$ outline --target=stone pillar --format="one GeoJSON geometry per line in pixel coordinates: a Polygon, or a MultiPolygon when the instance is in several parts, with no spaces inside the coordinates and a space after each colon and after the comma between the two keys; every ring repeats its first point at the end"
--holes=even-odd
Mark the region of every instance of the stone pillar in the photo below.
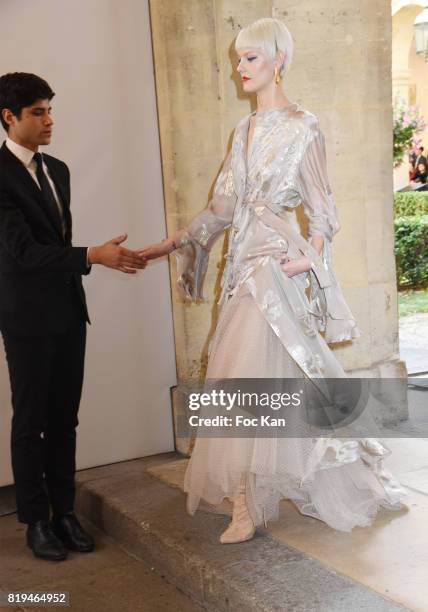
{"type": "MultiPolygon", "coordinates": [[[[232,43],[241,27],[261,17],[273,16],[284,20],[295,39],[295,54],[293,64],[284,84],[286,95],[317,115],[326,138],[330,180],[343,227],[333,241],[336,269],[346,297],[363,333],[357,341],[337,347],[336,354],[346,370],[355,375],[405,377],[406,370],[398,355],[398,318],[395,273],[392,195],[391,28],[391,4],[384,0],[356,3],[352,0],[273,0],[150,0],[168,233],[186,224],[207,202],[217,173],[229,147],[234,126],[239,119],[252,110],[254,102],[244,97],[235,74],[236,59],[232,43]]],[[[215,321],[215,306],[224,242],[220,241],[212,253],[205,286],[208,303],[201,305],[183,304],[176,291],[174,261],[171,270],[178,374],[180,378],[197,377],[203,371],[208,337],[215,321]]],[[[407,411],[405,401],[391,409],[390,415],[405,417],[407,411]]]]}

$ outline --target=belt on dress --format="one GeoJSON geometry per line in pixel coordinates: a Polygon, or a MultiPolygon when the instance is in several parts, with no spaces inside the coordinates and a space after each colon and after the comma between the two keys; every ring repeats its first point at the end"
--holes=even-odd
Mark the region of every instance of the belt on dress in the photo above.
{"type": "Polygon", "coordinates": [[[247,203],[254,209],[256,214],[263,222],[272,227],[289,242],[294,243],[294,246],[302,252],[309,260],[311,264],[311,268],[316,277],[321,288],[332,285],[333,281],[328,268],[320,255],[312,245],[289,223],[276,214],[267,202],[263,201],[255,201],[247,203]]]}

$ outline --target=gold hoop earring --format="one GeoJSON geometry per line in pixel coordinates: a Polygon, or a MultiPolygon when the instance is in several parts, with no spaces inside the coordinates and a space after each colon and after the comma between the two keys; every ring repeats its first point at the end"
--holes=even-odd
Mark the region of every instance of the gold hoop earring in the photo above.
{"type": "Polygon", "coordinates": [[[277,66],[275,66],[275,83],[279,85],[280,79],[279,71],[277,66]]]}

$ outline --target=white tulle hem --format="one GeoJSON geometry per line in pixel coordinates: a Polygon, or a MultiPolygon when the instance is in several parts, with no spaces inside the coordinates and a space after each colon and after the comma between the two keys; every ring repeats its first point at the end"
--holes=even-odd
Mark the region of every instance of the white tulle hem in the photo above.
{"type": "MultiPolygon", "coordinates": [[[[286,471],[268,473],[265,468],[263,472],[247,471],[247,500],[249,511],[255,524],[262,525],[279,518],[280,503],[281,499],[289,499],[294,503],[300,513],[320,520],[336,530],[348,532],[357,526],[366,527],[372,524],[380,508],[397,511],[407,507],[402,503],[408,494],[384,466],[384,460],[391,452],[385,445],[375,439],[343,440],[321,438],[315,442],[304,473],[299,476],[286,471]]],[[[214,482],[216,471],[212,469],[209,477],[200,473],[189,463],[186,473],[184,490],[187,494],[187,509],[190,514],[194,514],[202,499],[213,507],[219,506],[225,498],[233,499],[238,487],[241,473],[229,471],[223,481],[214,482]]],[[[299,439],[292,442],[299,444],[299,439]]]]}

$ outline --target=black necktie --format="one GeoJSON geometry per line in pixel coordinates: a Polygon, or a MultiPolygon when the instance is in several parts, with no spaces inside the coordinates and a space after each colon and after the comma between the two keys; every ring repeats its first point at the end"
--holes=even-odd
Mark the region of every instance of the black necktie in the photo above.
{"type": "Polygon", "coordinates": [[[33,158],[37,166],[36,174],[44,200],[52,214],[55,222],[61,230],[64,237],[65,232],[64,221],[53,192],[49,182],[43,169],[43,161],[42,154],[38,152],[34,154],[33,158]]]}

